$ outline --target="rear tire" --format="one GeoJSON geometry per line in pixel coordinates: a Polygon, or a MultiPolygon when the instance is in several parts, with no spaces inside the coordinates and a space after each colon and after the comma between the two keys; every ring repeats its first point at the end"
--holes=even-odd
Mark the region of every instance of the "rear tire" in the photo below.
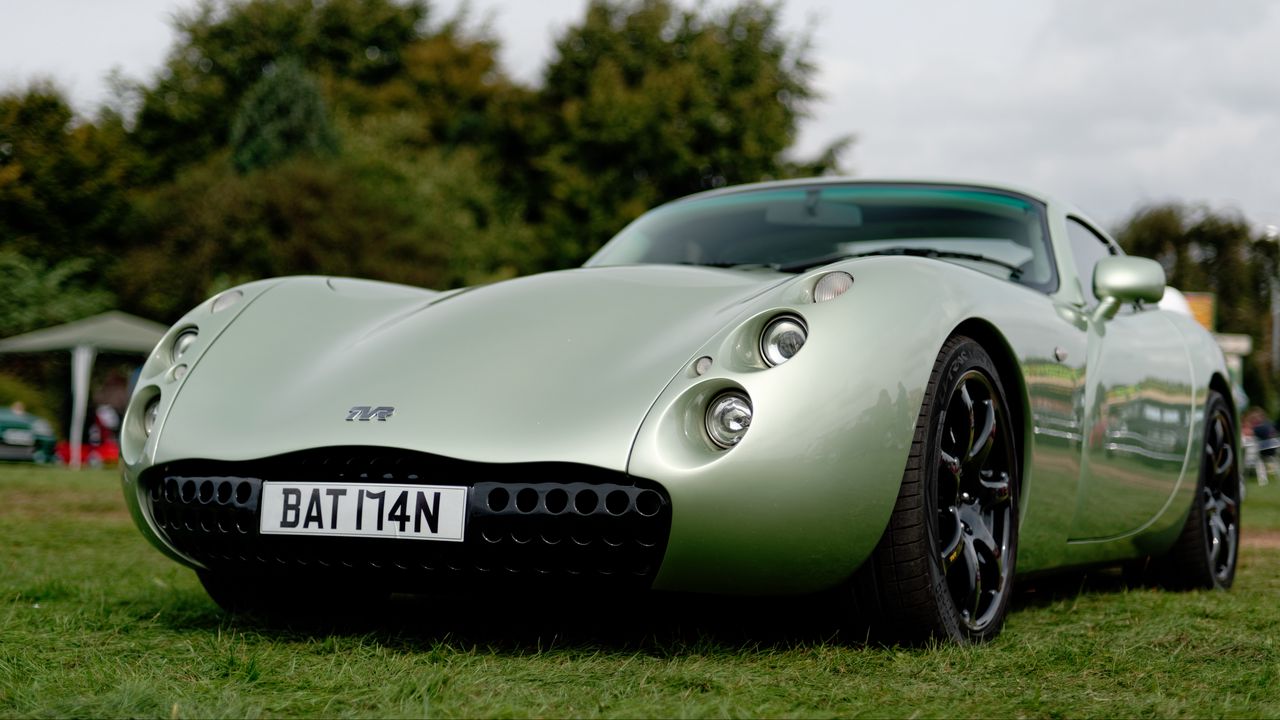
{"type": "Polygon", "coordinates": [[[898,498],[887,528],[875,550],[851,580],[856,625],[872,639],[916,643],[932,639],[959,643],[988,641],[998,635],[1005,620],[1014,572],[1018,533],[1019,470],[1015,438],[1005,393],[990,355],[973,339],[956,335],[939,352],[924,397],[898,498]]]}
{"type": "Polygon", "coordinates": [[[1236,568],[1239,544],[1241,487],[1242,483],[1238,467],[1239,451],[1235,425],[1226,399],[1217,391],[1210,391],[1206,402],[1204,439],[1201,468],[1191,508],[1179,537],[1162,563],[1162,584],[1172,589],[1227,589],[1232,585],[1236,568]]]}

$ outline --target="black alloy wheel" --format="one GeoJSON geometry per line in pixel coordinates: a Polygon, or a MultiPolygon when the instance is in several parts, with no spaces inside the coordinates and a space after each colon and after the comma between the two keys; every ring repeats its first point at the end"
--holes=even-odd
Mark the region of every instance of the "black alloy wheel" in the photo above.
{"type": "Polygon", "coordinates": [[[1216,391],[1210,391],[1206,404],[1204,441],[1199,478],[1191,508],[1179,538],[1164,561],[1163,575],[1166,585],[1178,589],[1227,589],[1234,581],[1240,537],[1241,487],[1237,434],[1231,412],[1224,397],[1216,391]]]}
{"type": "Polygon", "coordinates": [[[1001,630],[1008,607],[1016,559],[1019,507],[1019,471],[1016,437],[1008,402],[994,362],[982,346],[971,338],[956,335],[939,351],[921,408],[898,499],[883,538],[850,583],[855,607],[855,628],[876,639],[916,643],[933,639],[955,642],[982,642],[994,638],[1001,630]]]}
{"type": "Polygon", "coordinates": [[[939,565],[967,634],[983,633],[1002,609],[1011,583],[1009,560],[1014,518],[1012,478],[1016,468],[1007,412],[989,377],[976,368],[963,375],[952,391],[948,407],[939,422],[936,536],[942,540],[939,565]]]}

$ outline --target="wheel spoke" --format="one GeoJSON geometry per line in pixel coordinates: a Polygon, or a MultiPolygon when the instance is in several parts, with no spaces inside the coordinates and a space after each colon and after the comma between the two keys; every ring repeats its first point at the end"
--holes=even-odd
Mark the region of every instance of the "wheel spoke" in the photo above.
{"type": "MultiPolygon", "coordinates": [[[[967,460],[972,457],[975,435],[974,402],[969,392],[967,383],[962,382],[957,395],[964,407],[964,417],[967,427],[960,430],[963,438],[963,450],[959,453],[963,460],[967,460]]],[[[959,448],[959,442],[956,447],[959,448]]]]}
{"type": "Polygon", "coordinates": [[[962,401],[968,414],[972,416],[974,408],[974,404],[971,396],[968,390],[967,383],[962,383],[959,388],[958,398],[962,401]]]}
{"type": "Polygon", "coordinates": [[[983,592],[981,570],[978,555],[972,542],[963,542],[963,552],[966,568],[967,593],[964,599],[968,601],[968,607],[962,607],[970,622],[977,621],[979,606],[983,592]]]}
{"type": "Polygon", "coordinates": [[[1234,464],[1234,452],[1230,444],[1230,442],[1222,446],[1217,458],[1215,458],[1214,475],[1214,479],[1220,483],[1227,478],[1234,464]]]}
{"type": "Polygon", "coordinates": [[[997,543],[990,529],[983,521],[972,527],[973,533],[971,544],[975,547],[975,553],[979,553],[987,559],[994,567],[996,572],[995,585],[991,590],[999,590],[1003,583],[1004,567],[1004,560],[1001,545],[997,543]]]}
{"type": "Polygon", "coordinates": [[[959,458],[944,450],[940,450],[940,455],[941,467],[949,472],[949,474],[958,479],[961,471],[961,464],[959,458]]]}
{"type": "Polygon", "coordinates": [[[1215,545],[1221,540],[1226,540],[1230,533],[1227,525],[1219,514],[1215,514],[1210,517],[1209,522],[1215,545]]]}
{"type": "Polygon", "coordinates": [[[982,425],[976,432],[966,460],[970,467],[982,469],[985,465],[996,439],[997,423],[996,413],[992,401],[986,400],[981,403],[984,409],[982,425]]]}
{"type": "Polygon", "coordinates": [[[1225,426],[1222,416],[1215,416],[1213,420],[1212,427],[1211,445],[1215,448],[1219,448],[1223,446],[1225,437],[1225,426]]]}
{"type": "Polygon", "coordinates": [[[954,529],[952,536],[945,545],[941,555],[941,568],[944,576],[949,572],[955,561],[959,559],[963,551],[962,545],[964,544],[965,536],[955,508],[950,508],[954,519],[953,525],[954,529]]]}
{"type": "Polygon", "coordinates": [[[999,506],[1009,501],[1011,497],[1011,484],[1009,474],[1002,471],[997,474],[993,472],[990,473],[995,479],[979,476],[979,482],[983,489],[983,498],[987,507],[994,508],[999,506]]]}
{"type": "Polygon", "coordinates": [[[1220,485],[1230,475],[1235,463],[1235,452],[1233,444],[1229,437],[1229,426],[1225,417],[1217,415],[1211,421],[1205,444],[1205,451],[1206,459],[1214,470],[1212,479],[1216,485],[1220,485]]]}
{"type": "Polygon", "coordinates": [[[1233,522],[1238,516],[1238,503],[1232,498],[1224,494],[1216,498],[1217,513],[1222,516],[1233,522]]]}

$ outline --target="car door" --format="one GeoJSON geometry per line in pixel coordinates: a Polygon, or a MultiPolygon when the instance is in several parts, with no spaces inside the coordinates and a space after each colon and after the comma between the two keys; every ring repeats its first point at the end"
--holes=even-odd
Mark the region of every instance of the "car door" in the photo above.
{"type": "MultiPolygon", "coordinates": [[[[1153,305],[1130,304],[1108,319],[1091,317],[1088,323],[1081,472],[1075,515],[1069,537],[1072,541],[1104,540],[1126,536],[1141,530],[1163,511],[1188,465],[1194,401],[1190,358],[1179,331],[1166,313],[1153,305]]],[[[1109,239],[1080,219],[1067,218],[1068,233],[1085,297],[1084,314],[1089,316],[1099,301],[1092,288],[1093,267],[1103,258],[1120,252],[1109,239]]]]}

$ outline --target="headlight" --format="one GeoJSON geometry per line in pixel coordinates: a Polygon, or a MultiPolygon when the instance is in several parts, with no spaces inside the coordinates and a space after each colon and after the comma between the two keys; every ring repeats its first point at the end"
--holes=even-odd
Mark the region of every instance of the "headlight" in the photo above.
{"type": "Polygon", "coordinates": [[[765,327],[761,336],[760,346],[761,354],[767,364],[772,367],[783,364],[793,357],[803,346],[807,339],[807,330],[800,318],[792,315],[784,315],[773,319],[765,327]]]}
{"type": "Polygon", "coordinates": [[[707,432],[712,441],[721,448],[728,449],[738,444],[750,426],[753,412],[749,398],[741,392],[731,391],[717,396],[708,406],[705,423],[707,432]]]}
{"type": "Polygon", "coordinates": [[[160,401],[160,397],[158,396],[150,401],[145,410],[143,417],[143,428],[146,435],[148,436],[153,432],[158,416],[160,401]]]}
{"type": "Polygon", "coordinates": [[[194,328],[189,328],[179,333],[173,343],[172,350],[172,356],[175,361],[181,358],[184,353],[194,344],[198,336],[198,331],[194,328]]]}

